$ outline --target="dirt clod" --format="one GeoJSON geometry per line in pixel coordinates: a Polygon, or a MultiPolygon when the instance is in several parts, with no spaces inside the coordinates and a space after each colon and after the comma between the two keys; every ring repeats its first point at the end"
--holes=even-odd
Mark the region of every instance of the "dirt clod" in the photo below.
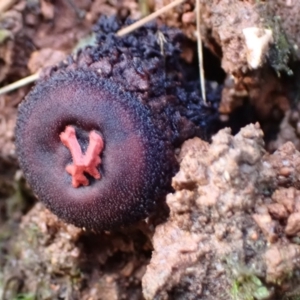
{"type": "Polygon", "coordinates": [[[299,267],[295,262],[298,256],[298,245],[292,241],[291,236],[296,236],[299,230],[299,213],[295,212],[298,195],[296,188],[299,182],[299,169],[293,163],[300,158],[300,154],[292,144],[286,144],[271,156],[264,151],[263,134],[258,124],[245,127],[235,136],[231,136],[228,129],[222,130],[214,137],[211,146],[196,138],[185,143],[179,156],[180,170],[173,179],[174,194],[169,194],[167,200],[170,210],[169,220],[157,227],[153,239],[154,251],[143,280],[143,292],[146,299],[179,299],[183,293],[187,299],[231,299],[230,290],[241,296],[247,289],[249,297],[261,289],[269,296],[276,292],[277,297],[294,288],[293,284],[287,280],[287,274],[296,274],[299,267]],[[282,181],[281,176],[283,164],[289,167],[291,176],[282,181]],[[235,286],[242,276],[244,278],[238,287],[235,286]],[[290,184],[289,188],[282,187],[290,184]],[[284,288],[280,285],[284,282],[284,288]]]}

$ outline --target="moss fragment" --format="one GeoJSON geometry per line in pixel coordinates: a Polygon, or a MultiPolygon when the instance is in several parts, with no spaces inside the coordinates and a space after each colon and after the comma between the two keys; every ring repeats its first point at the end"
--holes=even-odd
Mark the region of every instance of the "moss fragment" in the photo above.
{"type": "Polygon", "coordinates": [[[293,75],[293,71],[290,68],[288,64],[292,60],[293,56],[293,51],[292,47],[289,42],[285,33],[282,28],[281,24],[281,20],[280,16],[276,16],[272,19],[269,19],[266,23],[267,28],[272,30],[273,34],[273,43],[270,48],[268,56],[269,63],[276,72],[279,77],[281,72],[283,72],[290,76],[293,75]]]}

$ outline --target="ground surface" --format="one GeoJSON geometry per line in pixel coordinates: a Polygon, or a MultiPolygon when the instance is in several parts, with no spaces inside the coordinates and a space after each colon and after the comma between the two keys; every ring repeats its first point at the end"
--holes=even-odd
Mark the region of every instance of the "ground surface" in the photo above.
{"type": "MultiPolygon", "coordinates": [[[[196,138],[186,141],[178,152],[179,171],[172,181],[174,192],[167,196],[166,202],[170,210],[169,219],[155,227],[149,219],[117,232],[91,233],[64,223],[35,200],[19,169],[14,148],[14,130],[17,106],[29,90],[30,85],[0,97],[0,295],[1,299],[209,299],[299,299],[300,245],[300,147],[299,72],[300,46],[299,42],[300,6],[296,0],[279,0],[275,1],[201,0],[201,32],[205,48],[204,64],[207,78],[223,86],[221,104],[219,110],[222,127],[230,126],[233,130],[223,129],[208,143],[196,138]]],[[[90,42],[91,27],[101,14],[137,18],[172,2],[168,0],[137,1],[133,0],[69,0],[49,1],[0,0],[0,85],[3,86],[36,72],[41,68],[61,61],[77,47],[90,42]]],[[[195,41],[196,17],[194,0],[188,0],[160,18],[159,22],[180,28],[195,41]]],[[[197,63],[195,44],[192,40],[183,51],[183,57],[188,61],[197,63]]]]}

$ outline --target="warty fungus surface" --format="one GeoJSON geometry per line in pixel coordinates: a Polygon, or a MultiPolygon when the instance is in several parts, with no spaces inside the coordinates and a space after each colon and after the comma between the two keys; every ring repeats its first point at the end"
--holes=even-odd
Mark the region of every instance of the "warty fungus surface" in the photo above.
{"type": "Polygon", "coordinates": [[[16,130],[16,146],[20,164],[27,180],[38,197],[50,210],[64,220],[77,226],[95,230],[110,229],[129,224],[146,217],[152,212],[157,204],[171,189],[171,179],[177,169],[174,151],[185,139],[197,135],[206,135],[211,121],[216,114],[215,104],[205,107],[201,98],[192,86],[181,59],[180,47],[185,38],[180,31],[150,25],[122,38],[116,37],[115,33],[121,26],[115,18],[107,19],[103,17],[95,27],[97,34],[97,46],[89,46],[70,57],[59,65],[45,71],[42,77],[20,106],[16,130]],[[163,46],[158,38],[157,31],[164,34],[163,46]]]}

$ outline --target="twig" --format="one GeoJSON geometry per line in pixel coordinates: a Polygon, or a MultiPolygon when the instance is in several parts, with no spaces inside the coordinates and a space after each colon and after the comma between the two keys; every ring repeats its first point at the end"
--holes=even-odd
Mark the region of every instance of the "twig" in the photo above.
{"type": "Polygon", "coordinates": [[[198,56],[199,63],[200,81],[200,86],[203,100],[206,105],[207,105],[206,97],[205,82],[205,77],[203,63],[203,54],[202,41],[200,27],[201,18],[200,17],[200,0],[196,0],[196,5],[197,25],[197,36],[198,56]]]}
{"type": "Polygon", "coordinates": [[[120,30],[115,34],[118,36],[123,36],[133,31],[147,23],[153,20],[164,13],[173,8],[184,2],[186,0],[176,0],[172,2],[158,10],[148,16],[147,16],[136,22],[120,30]]]}
{"type": "Polygon", "coordinates": [[[7,93],[24,86],[29,84],[35,81],[39,78],[39,73],[35,73],[35,74],[29,76],[17,81],[2,88],[0,88],[0,95],[7,93]]]}

